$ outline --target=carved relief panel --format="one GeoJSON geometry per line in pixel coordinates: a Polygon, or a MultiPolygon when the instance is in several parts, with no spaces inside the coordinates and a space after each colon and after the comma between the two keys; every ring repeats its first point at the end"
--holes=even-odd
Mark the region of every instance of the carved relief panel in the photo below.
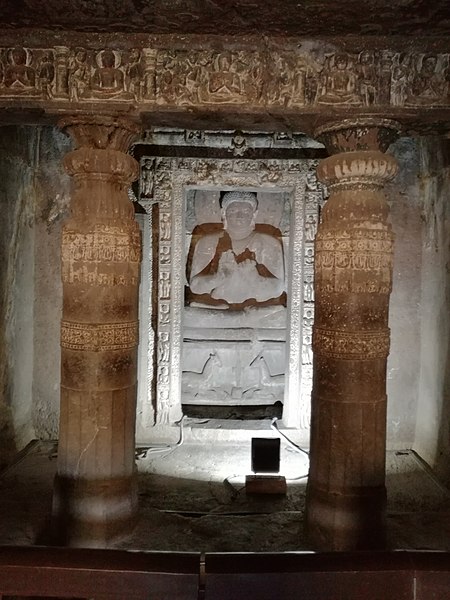
{"type": "Polygon", "coordinates": [[[205,416],[239,414],[239,409],[264,406],[264,414],[281,414],[286,366],[286,288],[285,249],[289,244],[290,204],[285,192],[278,190],[236,188],[220,190],[215,187],[203,186],[187,190],[185,227],[187,252],[182,362],[182,401],[185,414],[205,416]],[[207,409],[204,405],[219,407],[219,412],[207,409]]]}
{"type": "MultiPolygon", "coordinates": [[[[155,360],[146,360],[148,370],[154,362],[154,398],[150,387],[140,403],[154,403],[156,424],[171,424],[182,416],[183,404],[236,403],[273,404],[278,401],[283,407],[283,419],[290,426],[309,428],[309,409],[311,385],[311,333],[313,314],[313,243],[323,191],[315,179],[315,161],[170,159],[154,159],[142,158],[141,201],[151,197],[159,206],[158,224],[152,228],[159,241],[153,272],[157,278],[157,302],[153,344],[147,345],[155,360]],[[243,245],[252,247],[244,257],[228,239],[224,218],[242,226],[242,215],[234,216],[229,208],[248,208],[250,242],[243,245]],[[193,281],[201,274],[207,278],[220,270],[228,272],[231,278],[224,287],[198,288],[193,281]],[[274,289],[266,294],[267,284],[275,284],[274,289]],[[258,216],[253,217],[256,200],[258,216]],[[238,195],[230,202],[230,192],[238,195]],[[249,201],[241,203],[243,194],[249,201]],[[261,289],[254,283],[261,280],[261,289]]],[[[144,257],[150,251],[151,245],[144,250],[144,257]]]]}
{"type": "Polygon", "coordinates": [[[263,47],[248,50],[225,47],[221,50],[185,49],[158,47],[124,49],[105,47],[92,48],[57,46],[46,48],[0,47],[0,98],[28,98],[35,101],[55,102],[55,107],[61,102],[114,102],[179,106],[244,105],[254,107],[275,107],[297,109],[313,107],[317,110],[328,111],[330,107],[444,107],[450,104],[449,87],[450,53],[416,52],[401,52],[386,48],[375,51],[364,49],[352,51],[332,50],[317,42],[306,50],[296,46],[283,50],[276,49],[269,53],[263,47]]]}

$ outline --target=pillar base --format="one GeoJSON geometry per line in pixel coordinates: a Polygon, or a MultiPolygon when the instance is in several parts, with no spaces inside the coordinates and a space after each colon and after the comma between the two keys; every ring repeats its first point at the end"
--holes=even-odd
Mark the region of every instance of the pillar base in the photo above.
{"type": "Polygon", "coordinates": [[[53,544],[80,547],[102,548],[107,547],[125,538],[130,535],[137,521],[138,497],[136,476],[125,478],[107,478],[100,480],[73,479],[56,475],[54,482],[54,488],[51,535],[53,544]]]}
{"type": "Polygon", "coordinates": [[[306,533],[309,541],[314,549],[330,551],[373,550],[380,550],[386,548],[386,528],[385,524],[386,490],[384,486],[359,490],[357,494],[324,492],[309,486],[307,496],[306,533]]]}

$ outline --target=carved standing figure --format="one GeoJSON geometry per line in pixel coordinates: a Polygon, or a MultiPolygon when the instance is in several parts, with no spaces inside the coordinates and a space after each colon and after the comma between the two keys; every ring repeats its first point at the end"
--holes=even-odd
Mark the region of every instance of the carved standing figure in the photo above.
{"type": "Polygon", "coordinates": [[[168,332],[160,332],[158,338],[158,357],[159,363],[168,363],[169,361],[170,353],[169,336],[168,332]]]}
{"type": "Polygon", "coordinates": [[[305,226],[305,240],[308,242],[313,242],[315,238],[317,230],[317,223],[316,216],[314,215],[308,215],[306,219],[305,226]]]}
{"type": "Polygon", "coordinates": [[[54,60],[53,55],[49,52],[45,52],[41,59],[38,74],[39,82],[39,86],[44,95],[47,99],[51,98],[52,94],[52,86],[54,79],[55,75],[55,71],[54,60]]]}
{"type": "Polygon", "coordinates": [[[141,55],[139,49],[131,49],[126,70],[127,89],[137,102],[142,98],[142,90],[144,82],[143,77],[143,69],[141,63],[141,55]]]}
{"type": "Polygon", "coordinates": [[[362,101],[367,106],[371,106],[375,104],[377,91],[377,73],[374,54],[369,51],[362,51],[359,55],[358,73],[359,83],[359,90],[362,101]]]}
{"type": "Polygon", "coordinates": [[[155,174],[154,170],[155,162],[155,157],[145,158],[142,164],[142,179],[141,177],[142,185],[142,196],[149,198],[153,198],[154,186],[154,178],[155,174]]]}
{"type": "Polygon", "coordinates": [[[83,49],[77,49],[69,61],[68,76],[68,81],[69,99],[72,101],[77,101],[84,96],[85,96],[90,84],[90,71],[87,59],[87,52],[83,49]]]}
{"type": "Polygon", "coordinates": [[[267,83],[267,97],[268,103],[281,106],[287,106],[291,103],[292,87],[293,87],[292,76],[293,70],[292,59],[289,54],[285,55],[280,53],[274,55],[272,58],[272,71],[271,76],[267,83]]]}
{"type": "Polygon", "coordinates": [[[171,223],[170,214],[168,213],[161,213],[160,222],[160,239],[165,241],[169,241],[171,238],[171,223]]]}
{"type": "Polygon", "coordinates": [[[408,87],[410,83],[411,73],[411,59],[410,55],[401,53],[398,57],[398,64],[392,69],[391,84],[391,102],[393,106],[403,106],[406,100],[408,87]]]}
{"type": "Polygon", "coordinates": [[[306,276],[305,274],[304,289],[304,301],[307,302],[313,302],[314,300],[314,286],[313,275],[311,274],[307,274],[306,276]]]}

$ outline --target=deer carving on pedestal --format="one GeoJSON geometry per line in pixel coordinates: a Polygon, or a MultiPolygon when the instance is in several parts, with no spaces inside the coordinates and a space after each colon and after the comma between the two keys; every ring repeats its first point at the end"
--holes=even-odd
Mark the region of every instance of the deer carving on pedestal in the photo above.
{"type": "Polygon", "coordinates": [[[187,371],[183,371],[183,387],[185,391],[189,391],[197,396],[201,392],[215,391],[214,376],[217,370],[222,367],[222,363],[217,353],[211,351],[204,364],[201,372],[187,371]]]}

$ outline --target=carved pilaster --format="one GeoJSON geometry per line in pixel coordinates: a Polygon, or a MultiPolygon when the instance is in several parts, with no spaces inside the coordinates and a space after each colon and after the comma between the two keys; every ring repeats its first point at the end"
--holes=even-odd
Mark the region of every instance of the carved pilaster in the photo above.
{"type": "Polygon", "coordinates": [[[388,219],[389,209],[381,187],[397,173],[396,160],[384,152],[397,133],[396,123],[384,120],[364,119],[325,127],[317,133],[332,155],[318,165],[318,177],[329,188],[330,196],[322,212],[322,219],[315,241],[315,320],[313,332],[314,372],[313,378],[310,475],[308,484],[306,525],[310,539],[317,548],[329,550],[345,550],[380,547],[384,542],[386,415],[386,363],[389,350],[388,311],[392,280],[393,235],[388,219]]]}
{"type": "Polygon", "coordinates": [[[58,467],[55,483],[53,514],[59,542],[77,546],[102,546],[129,529],[135,515],[137,504],[134,474],[136,379],[136,352],[138,340],[138,290],[141,249],[140,233],[127,192],[129,185],[138,175],[138,164],[126,152],[139,129],[128,121],[109,118],[77,117],[63,120],[60,125],[73,136],[77,148],[65,157],[64,164],[73,179],[71,215],[64,226],[62,236],[63,311],[61,333],[61,407],[58,467]]]}

